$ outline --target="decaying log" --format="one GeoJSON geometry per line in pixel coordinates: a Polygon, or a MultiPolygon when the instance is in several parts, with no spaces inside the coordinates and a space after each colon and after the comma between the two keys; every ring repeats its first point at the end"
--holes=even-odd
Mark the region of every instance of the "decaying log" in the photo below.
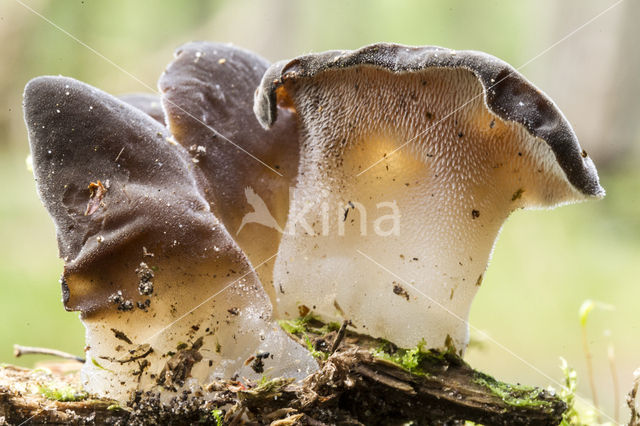
{"type": "Polygon", "coordinates": [[[89,398],[83,394],[69,394],[65,391],[76,389],[72,376],[56,375],[43,370],[33,370],[7,365],[0,367],[0,425],[75,424],[111,424],[118,417],[118,413],[109,409],[113,402],[89,398]],[[61,399],[78,399],[75,401],[59,401],[54,398],[61,399]],[[51,394],[47,398],[48,391],[59,392],[55,395],[51,394]]]}
{"type": "Polygon", "coordinates": [[[74,376],[60,376],[46,372],[9,366],[0,368],[0,424],[60,424],[188,424],[199,423],[288,425],[390,425],[411,422],[418,425],[437,424],[464,424],[464,419],[487,425],[558,425],[567,406],[563,401],[545,390],[504,384],[476,371],[452,353],[425,352],[418,355],[419,363],[408,366],[395,362],[392,345],[386,344],[390,354],[375,348],[382,342],[349,331],[314,327],[307,323],[303,329],[290,330],[315,349],[322,365],[320,370],[301,383],[279,378],[254,383],[231,381],[213,383],[205,390],[208,396],[186,392],[177,396],[168,404],[161,404],[158,394],[150,392],[138,394],[126,408],[109,401],[90,399],[86,395],[76,394],[78,401],[53,401],[59,394],[44,396],[48,388],[74,387],[74,376]]]}

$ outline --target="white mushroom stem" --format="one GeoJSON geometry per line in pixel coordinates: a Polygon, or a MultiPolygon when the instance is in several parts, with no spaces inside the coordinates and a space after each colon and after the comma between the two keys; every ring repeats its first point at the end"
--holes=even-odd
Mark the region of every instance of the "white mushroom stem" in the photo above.
{"type": "Polygon", "coordinates": [[[259,380],[263,375],[305,378],[316,366],[302,346],[294,344],[269,318],[270,303],[254,273],[250,271],[238,271],[227,278],[219,265],[226,262],[222,256],[214,269],[209,262],[200,265],[192,259],[187,259],[172,266],[166,265],[157,271],[154,280],[154,296],[150,307],[144,310],[136,308],[125,312],[115,309],[102,310],[94,314],[83,314],[82,319],[86,328],[87,360],[82,369],[83,387],[91,393],[126,402],[135,390],[151,390],[161,392],[167,399],[184,389],[200,391],[215,379],[225,379],[236,375],[243,379],[259,380]],[[253,370],[251,364],[245,362],[253,355],[266,352],[270,354],[263,362],[263,370],[253,370]],[[224,277],[216,279],[216,272],[224,277]]]}

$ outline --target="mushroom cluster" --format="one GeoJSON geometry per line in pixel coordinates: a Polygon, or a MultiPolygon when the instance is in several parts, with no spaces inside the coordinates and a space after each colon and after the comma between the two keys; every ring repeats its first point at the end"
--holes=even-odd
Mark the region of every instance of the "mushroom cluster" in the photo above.
{"type": "Polygon", "coordinates": [[[147,95],[128,95],[119,99],[83,83],[64,77],[38,77],[27,84],[24,96],[24,107],[38,192],[56,226],[60,257],[65,261],[61,283],[65,309],[79,312],[86,329],[86,361],[82,373],[85,389],[95,394],[125,401],[133,391],[162,387],[169,392],[210,382],[213,378],[277,376],[304,378],[318,366],[307,350],[289,338],[273,320],[271,303],[256,273],[275,258],[278,237],[261,231],[252,239],[250,226],[240,234],[248,238],[236,242],[231,235],[241,214],[245,186],[252,186],[257,191],[273,191],[273,198],[264,197],[270,208],[286,202],[288,183],[263,177],[271,170],[254,162],[242,151],[251,151],[276,167],[295,168],[293,144],[298,144],[294,123],[286,124],[287,111],[281,126],[265,132],[252,114],[253,93],[269,63],[251,53],[224,45],[191,44],[182,48],[161,79],[162,99],[147,95]],[[259,363],[246,362],[254,357],[259,363]]]}
{"type": "Polygon", "coordinates": [[[38,77],[25,88],[24,106],[38,191],[56,226],[60,254],[65,264],[61,282],[65,309],[78,311],[87,330],[87,359],[82,374],[87,391],[125,401],[132,391],[161,387],[169,392],[200,385],[216,377],[278,375],[302,378],[318,367],[312,357],[279,329],[272,319],[272,304],[282,319],[310,310],[326,320],[350,320],[359,331],[408,347],[425,340],[429,347],[463,350],[467,343],[467,317],[499,229],[513,209],[550,206],[604,196],[595,168],[557,107],[511,67],[488,54],[380,43],[354,51],[325,52],[270,65],[257,55],[228,45],[200,42],[183,45],[159,80],[160,95],[129,95],[118,98],[67,77],[38,77]],[[389,214],[379,217],[370,230],[369,218],[383,207],[389,214]]]}

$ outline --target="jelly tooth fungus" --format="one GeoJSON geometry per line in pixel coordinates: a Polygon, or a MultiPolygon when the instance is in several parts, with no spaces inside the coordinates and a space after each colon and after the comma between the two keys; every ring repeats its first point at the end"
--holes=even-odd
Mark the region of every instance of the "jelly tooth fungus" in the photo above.
{"type": "Polygon", "coordinates": [[[480,285],[498,230],[514,209],[548,207],[605,196],[594,166],[567,121],[552,101],[506,63],[485,53],[379,43],[354,51],[335,51],[309,55],[272,64],[250,52],[224,44],[196,42],[181,46],[159,81],[160,95],[137,94],[115,97],[67,77],[38,77],[26,85],[24,106],[38,191],[55,224],[64,270],[61,282],[65,309],[79,311],[87,332],[87,359],[81,375],[88,392],[125,401],[135,390],[161,389],[169,394],[185,387],[192,389],[216,378],[274,376],[304,377],[318,367],[312,357],[273,323],[272,311],[284,319],[311,310],[325,320],[349,320],[358,331],[410,348],[426,340],[428,347],[464,351],[468,339],[467,320],[470,304],[480,285]],[[381,205],[394,207],[398,228],[363,228],[367,213],[377,211],[381,205]],[[340,214],[326,215],[325,206],[341,206],[340,214]],[[245,364],[251,358],[262,361],[259,369],[245,364]]]}
{"type": "Polygon", "coordinates": [[[202,42],[190,42],[177,49],[174,61],[169,64],[159,81],[168,127],[176,141],[188,150],[197,169],[201,171],[203,192],[213,211],[237,242],[254,266],[260,264],[256,271],[267,292],[274,302],[272,274],[274,260],[289,208],[289,189],[295,182],[299,160],[298,137],[295,114],[285,108],[279,108],[279,121],[268,130],[264,130],[252,112],[254,92],[269,64],[266,60],[251,52],[225,44],[202,42]],[[245,220],[253,208],[270,220],[262,223],[245,220]]]}
{"type": "Polygon", "coordinates": [[[361,332],[390,340],[400,346],[411,347],[426,339],[428,347],[464,351],[468,341],[467,320],[471,302],[481,284],[496,236],[509,214],[518,208],[545,208],[605,196],[592,161],[581,148],[570,125],[553,102],[509,65],[487,53],[452,50],[436,47],[413,47],[382,43],[351,51],[334,51],[308,55],[276,63],[267,70],[255,97],[254,111],[265,129],[278,124],[283,105],[298,114],[301,153],[298,178],[289,208],[288,219],[304,217],[304,221],[289,223],[291,231],[283,234],[273,274],[279,316],[295,316],[300,305],[310,306],[326,320],[349,319],[361,332]],[[394,202],[401,216],[398,232],[362,232],[361,221],[382,202],[394,202]],[[345,215],[323,217],[323,205],[345,205],[345,215]],[[347,216],[347,209],[357,210],[347,216]]]}
{"type": "Polygon", "coordinates": [[[93,87],[65,77],[38,77],[25,88],[24,107],[38,192],[56,227],[60,257],[65,261],[61,280],[64,305],[67,310],[79,311],[86,330],[86,362],[81,370],[85,390],[101,396],[126,401],[134,390],[160,389],[170,392],[207,383],[216,377],[259,377],[263,374],[303,378],[318,366],[303,348],[289,338],[273,321],[271,304],[247,258],[215,215],[201,184],[205,178],[186,149],[174,141],[167,128],[143,111],[93,87]],[[259,353],[264,366],[255,372],[244,361],[259,353]]]}

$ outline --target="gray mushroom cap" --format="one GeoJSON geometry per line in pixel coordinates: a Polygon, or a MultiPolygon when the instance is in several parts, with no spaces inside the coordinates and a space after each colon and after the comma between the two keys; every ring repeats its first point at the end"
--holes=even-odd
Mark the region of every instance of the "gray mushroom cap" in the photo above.
{"type": "Polygon", "coordinates": [[[168,390],[208,383],[212,376],[230,377],[239,374],[248,378],[252,373],[242,362],[256,352],[271,352],[269,369],[284,376],[303,377],[318,366],[312,357],[271,322],[272,308],[249,261],[213,213],[199,186],[198,172],[185,149],[174,141],[167,129],[141,110],[86,84],[65,77],[41,77],[31,81],[25,89],[24,106],[38,192],[55,224],[60,254],[64,261],[62,286],[65,309],[79,311],[86,329],[87,359],[80,376],[86,391],[108,398],[126,402],[134,391],[157,390],[159,382],[168,390]],[[172,367],[186,341],[195,358],[193,363],[172,367]],[[177,350],[176,359],[166,355],[177,350]]]}
{"type": "Polygon", "coordinates": [[[174,61],[170,63],[158,82],[169,129],[177,141],[189,151],[195,168],[201,172],[203,178],[201,186],[216,215],[224,224],[254,265],[262,265],[256,270],[268,293],[273,297],[270,263],[262,264],[275,253],[281,236],[277,229],[285,224],[288,211],[289,189],[295,182],[299,160],[299,137],[296,125],[296,115],[285,109],[281,109],[279,121],[268,130],[263,128],[252,112],[254,92],[269,64],[265,59],[252,52],[228,44],[204,42],[190,42],[177,49],[174,61]],[[263,224],[246,219],[256,215],[252,210],[259,210],[266,219],[263,224]]]}
{"type": "MultiPolygon", "coordinates": [[[[24,96],[25,121],[27,125],[38,191],[56,226],[60,256],[65,262],[65,276],[76,273],[86,273],[136,242],[141,254],[143,245],[150,250],[160,250],[168,256],[176,252],[186,256],[199,257],[220,240],[230,242],[223,227],[213,231],[217,221],[197,187],[186,152],[171,140],[168,131],[145,113],[89,85],[64,77],[39,77],[28,83],[24,96]]],[[[114,289],[100,288],[71,292],[63,286],[66,308],[76,310],[93,310],[106,303],[106,293],[114,289]]]]}
{"type": "Polygon", "coordinates": [[[592,161],[582,149],[571,126],[558,108],[549,97],[530,83],[515,69],[503,61],[486,53],[474,51],[458,51],[432,46],[416,47],[385,43],[378,43],[353,51],[332,51],[302,56],[289,61],[281,61],[271,66],[265,74],[255,96],[254,111],[263,126],[269,128],[277,119],[277,103],[286,97],[286,90],[280,90],[286,83],[303,84],[304,79],[311,79],[321,74],[335,70],[354,69],[361,67],[372,67],[399,74],[417,72],[430,68],[465,69],[471,71],[482,85],[485,105],[492,112],[504,120],[519,123],[533,136],[542,139],[549,145],[568,180],[577,190],[587,196],[604,197],[604,189],[600,186],[597,173],[592,161]]]}
{"type": "Polygon", "coordinates": [[[128,104],[144,112],[150,116],[159,123],[163,125],[165,124],[165,119],[160,97],[156,95],[148,93],[129,93],[118,96],[118,98],[128,104]]]}

